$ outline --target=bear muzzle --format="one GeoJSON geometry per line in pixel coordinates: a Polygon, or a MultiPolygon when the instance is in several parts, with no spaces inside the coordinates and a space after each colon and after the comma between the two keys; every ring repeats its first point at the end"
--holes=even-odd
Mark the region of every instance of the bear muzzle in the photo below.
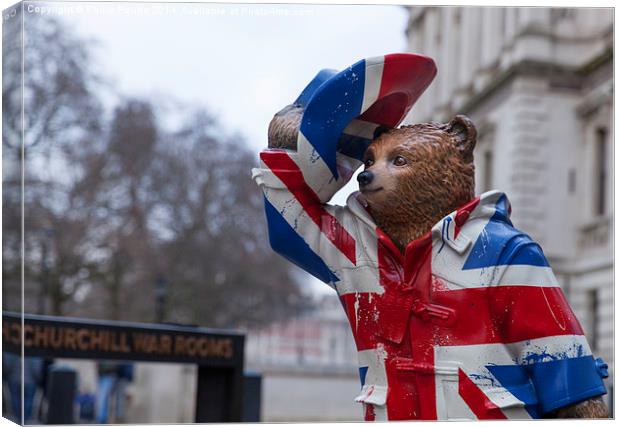
{"type": "Polygon", "coordinates": [[[360,187],[364,187],[368,185],[372,182],[374,178],[374,174],[371,172],[366,170],[357,175],[357,179],[360,185],[360,187]]]}

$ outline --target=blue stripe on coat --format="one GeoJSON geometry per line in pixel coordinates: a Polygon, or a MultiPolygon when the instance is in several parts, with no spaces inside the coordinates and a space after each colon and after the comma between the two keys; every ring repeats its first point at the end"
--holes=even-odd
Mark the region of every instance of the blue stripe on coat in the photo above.
{"type": "Polygon", "coordinates": [[[272,249],[323,282],[330,284],[339,281],[339,279],[291,226],[286,220],[268,200],[264,198],[270,245],[272,249]]]}
{"type": "Polygon", "coordinates": [[[472,269],[503,265],[525,265],[545,267],[550,266],[540,246],[526,234],[514,228],[508,217],[508,203],[505,195],[502,195],[496,204],[496,211],[478,237],[462,269],[472,269]]]}
{"type": "Polygon", "coordinates": [[[523,365],[490,365],[486,367],[497,379],[501,385],[526,404],[525,409],[535,418],[555,410],[583,400],[605,394],[606,390],[593,356],[584,356],[571,358],[559,358],[554,360],[523,365]]]}
{"type": "Polygon", "coordinates": [[[301,120],[300,130],[308,140],[329,168],[336,180],[338,176],[336,158],[336,150],[338,142],[343,131],[350,122],[361,114],[361,109],[364,97],[365,73],[365,60],[361,60],[336,75],[322,85],[320,90],[309,101],[301,120]]]}
{"type": "Polygon", "coordinates": [[[359,373],[361,385],[363,387],[365,384],[366,377],[368,369],[368,367],[359,367],[359,373]]]}
{"type": "Polygon", "coordinates": [[[520,365],[488,365],[487,368],[496,379],[500,382],[501,386],[505,388],[518,399],[524,402],[525,406],[524,408],[532,418],[541,418],[537,407],[538,401],[534,387],[530,379],[524,366],[520,365]]]}

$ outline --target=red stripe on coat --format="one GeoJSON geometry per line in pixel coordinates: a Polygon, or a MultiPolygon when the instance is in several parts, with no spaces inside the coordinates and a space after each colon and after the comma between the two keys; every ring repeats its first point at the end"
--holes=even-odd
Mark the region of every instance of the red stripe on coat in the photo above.
{"type": "Polygon", "coordinates": [[[458,389],[459,394],[469,407],[478,419],[508,419],[503,413],[485,394],[467,375],[463,370],[459,368],[458,375],[459,376],[458,389]]]}
{"type": "Polygon", "coordinates": [[[327,238],[335,246],[355,265],[356,263],[356,244],[355,240],[347,230],[340,224],[336,218],[327,211],[314,191],[309,187],[305,181],[302,173],[298,166],[285,151],[264,151],[260,153],[260,158],[279,179],[286,185],[288,190],[292,193],[302,206],[304,210],[327,238]]]}

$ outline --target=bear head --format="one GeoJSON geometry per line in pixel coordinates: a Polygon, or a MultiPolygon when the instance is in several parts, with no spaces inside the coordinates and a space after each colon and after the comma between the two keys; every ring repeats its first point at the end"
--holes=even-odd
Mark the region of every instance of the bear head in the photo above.
{"type": "Polygon", "coordinates": [[[477,134],[475,126],[469,118],[459,115],[446,124],[428,123],[403,126],[399,128],[386,129],[371,142],[364,155],[364,171],[358,175],[358,181],[368,209],[379,227],[388,235],[401,250],[410,242],[421,236],[443,217],[474,198],[474,174],[473,153],[477,134]]]}
{"type": "MultiPolygon", "coordinates": [[[[364,162],[365,168],[358,176],[362,198],[376,223],[394,242],[402,252],[408,243],[424,234],[443,217],[474,198],[474,173],[473,154],[477,132],[472,120],[459,114],[447,124],[427,123],[403,126],[399,128],[381,128],[380,134],[374,139],[365,152],[364,162]]],[[[297,136],[303,112],[303,106],[293,104],[287,106],[277,113],[269,124],[268,137],[268,148],[281,148],[297,150],[297,136]]]]}

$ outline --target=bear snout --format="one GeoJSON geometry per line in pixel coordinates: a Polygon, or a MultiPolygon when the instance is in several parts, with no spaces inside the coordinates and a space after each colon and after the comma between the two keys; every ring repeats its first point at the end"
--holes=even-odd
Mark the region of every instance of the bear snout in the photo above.
{"type": "Polygon", "coordinates": [[[361,186],[365,186],[371,183],[374,177],[373,173],[369,171],[362,171],[362,172],[358,174],[357,179],[360,185],[361,186]]]}

